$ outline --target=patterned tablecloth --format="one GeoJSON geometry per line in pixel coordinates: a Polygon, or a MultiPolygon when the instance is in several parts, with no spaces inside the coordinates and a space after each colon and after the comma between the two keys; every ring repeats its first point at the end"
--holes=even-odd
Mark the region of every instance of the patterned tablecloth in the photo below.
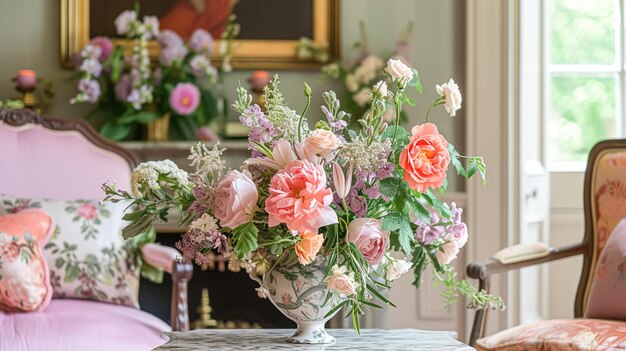
{"type": "Polygon", "coordinates": [[[153,351],[211,350],[299,350],[303,351],[322,350],[355,350],[359,351],[368,350],[404,350],[445,351],[450,350],[469,351],[474,349],[456,340],[456,333],[443,331],[425,331],[413,329],[395,329],[391,330],[375,329],[363,329],[360,336],[350,329],[326,329],[329,334],[336,337],[335,344],[313,345],[289,344],[283,340],[292,334],[294,330],[286,329],[202,329],[188,332],[178,332],[166,333],[170,340],[164,345],[158,347],[153,351]]]}

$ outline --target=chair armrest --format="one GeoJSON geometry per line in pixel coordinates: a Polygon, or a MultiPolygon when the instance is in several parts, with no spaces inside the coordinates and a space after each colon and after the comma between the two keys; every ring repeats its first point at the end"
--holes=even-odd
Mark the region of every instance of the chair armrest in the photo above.
{"type": "Polygon", "coordinates": [[[542,257],[525,259],[512,263],[504,264],[493,258],[493,257],[483,261],[473,262],[467,266],[467,275],[471,278],[484,280],[495,274],[505,272],[561,259],[577,255],[583,253],[587,246],[583,244],[575,244],[577,245],[568,246],[560,248],[550,247],[548,254],[542,257]]]}
{"type": "Polygon", "coordinates": [[[151,265],[162,269],[166,272],[171,274],[172,272],[173,266],[181,256],[179,252],[175,249],[171,247],[151,243],[145,245],[141,247],[142,256],[145,261],[151,265]]]}
{"type": "Polygon", "coordinates": [[[187,291],[188,283],[192,276],[193,272],[193,267],[191,263],[185,262],[177,250],[173,248],[156,244],[146,244],[141,249],[144,259],[150,264],[156,267],[161,268],[166,272],[171,274],[172,280],[171,313],[170,324],[173,331],[189,331],[188,300],[187,291]]]}
{"type": "MultiPolygon", "coordinates": [[[[547,253],[540,257],[530,257],[526,259],[521,259],[513,263],[505,264],[492,257],[486,260],[470,263],[467,267],[467,276],[479,280],[479,290],[489,291],[490,279],[492,275],[553,261],[573,256],[584,253],[588,246],[584,243],[559,248],[551,247],[547,253]]],[[[476,311],[469,342],[469,346],[475,346],[477,339],[483,337],[486,329],[487,313],[487,309],[481,309],[476,311]]]]}

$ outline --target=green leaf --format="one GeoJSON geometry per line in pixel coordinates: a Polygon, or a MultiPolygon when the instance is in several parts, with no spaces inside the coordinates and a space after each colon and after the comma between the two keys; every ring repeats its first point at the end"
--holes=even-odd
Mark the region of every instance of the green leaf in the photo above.
{"type": "Polygon", "coordinates": [[[126,239],[130,238],[150,230],[154,218],[150,216],[146,216],[136,221],[132,222],[122,230],[122,234],[125,240],[126,239]]]}
{"type": "Polygon", "coordinates": [[[378,299],[387,304],[394,307],[398,307],[396,305],[391,302],[376,290],[376,288],[368,284],[367,285],[367,289],[370,293],[378,298],[378,299]]]}
{"type": "Polygon", "coordinates": [[[331,309],[324,317],[325,318],[327,318],[331,316],[345,305],[351,300],[344,300],[331,309]]]}
{"type": "Polygon", "coordinates": [[[421,276],[423,272],[427,266],[427,260],[426,255],[424,252],[425,249],[422,247],[418,247],[414,252],[412,258],[414,277],[413,285],[417,288],[419,288],[421,284],[421,276]]]}
{"type": "Polygon", "coordinates": [[[233,234],[234,250],[238,258],[242,259],[248,255],[253,250],[257,249],[258,245],[257,239],[259,230],[253,222],[250,222],[242,224],[233,230],[233,234]]]}
{"type": "Polygon", "coordinates": [[[432,193],[430,189],[423,193],[421,198],[425,199],[428,204],[440,214],[445,218],[449,219],[452,215],[448,207],[437,197],[432,193]]]}
{"type": "Polygon", "coordinates": [[[58,257],[55,261],[55,266],[58,270],[59,269],[65,264],[65,260],[61,257],[58,257]]]}
{"type": "Polygon", "coordinates": [[[65,273],[64,282],[70,283],[76,280],[80,273],[79,267],[75,264],[69,264],[66,266],[65,273]]]}
{"type": "Polygon", "coordinates": [[[415,197],[408,197],[408,204],[413,213],[421,220],[425,222],[429,222],[431,214],[430,213],[415,197]]]}
{"type": "Polygon", "coordinates": [[[450,159],[452,164],[455,168],[458,174],[466,178],[467,178],[467,174],[460,160],[459,159],[460,156],[452,144],[448,144],[448,150],[450,155],[450,159]]]}
{"type": "Polygon", "coordinates": [[[410,219],[405,213],[392,213],[383,218],[383,229],[391,233],[390,238],[392,247],[396,249],[401,248],[407,255],[411,252],[411,248],[414,241],[414,234],[410,224],[410,219]]]}
{"type": "Polygon", "coordinates": [[[132,125],[126,124],[118,124],[112,121],[108,121],[110,122],[105,123],[100,130],[101,135],[111,140],[116,141],[120,141],[126,138],[129,134],[132,129],[132,125]]]}
{"type": "Polygon", "coordinates": [[[156,112],[146,111],[139,111],[139,112],[122,116],[118,121],[118,123],[123,124],[128,124],[137,123],[146,124],[158,118],[159,117],[156,112]]]}
{"type": "Polygon", "coordinates": [[[379,182],[379,190],[381,194],[389,198],[394,198],[398,193],[399,188],[402,181],[402,180],[399,179],[394,177],[390,177],[384,179],[379,182]]]}

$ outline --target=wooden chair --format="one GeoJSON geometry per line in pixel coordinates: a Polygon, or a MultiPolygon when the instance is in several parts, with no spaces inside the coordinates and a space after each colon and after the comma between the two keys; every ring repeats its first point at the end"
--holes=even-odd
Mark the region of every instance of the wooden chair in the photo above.
{"type": "MultiPolygon", "coordinates": [[[[60,120],[46,117],[29,110],[0,110],[0,193],[29,198],[42,198],[60,200],[69,200],[79,198],[97,199],[104,197],[100,185],[106,181],[114,181],[125,189],[130,187],[131,172],[138,160],[133,153],[103,138],[84,120],[60,120]]],[[[171,323],[170,327],[155,317],[138,309],[98,302],[66,299],[54,299],[42,313],[25,313],[19,314],[0,312],[0,325],[5,326],[5,332],[0,331],[0,350],[5,345],[7,350],[42,349],[54,350],[59,349],[135,349],[128,344],[130,338],[141,349],[148,349],[162,342],[161,332],[171,330],[188,330],[187,285],[193,271],[192,264],[178,261],[179,254],[174,248],[148,243],[141,248],[143,259],[170,274],[172,279],[171,314],[171,323]],[[96,340],[98,335],[80,335],[80,323],[97,328],[98,334],[107,334],[108,338],[96,340]],[[76,322],[76,328],[61,330],[63,326],[59,321],[76,322]],[[43,324],[51,326],[33,331],[31,326],[43,324]],[[97,342],[89,347],[77,346],[97,342]],[[114,335],[123,336],[126,340],[120,340],[114,335]],[[79,315],[80,320],[71,321],[79,315]],[[132,330],[146,330],[138,333],[132,330]]]]}
{"type": "MultiPolygon", "coordinates": [[[[583,255],[583,266],[580,280],[575,300],[574,311],[575,320],[546,321],[546,323],[559,323],[570,326],[576,323],[585,323],[584,316],[598,260],[598,256],[616,225],[622,218],[626,217],[626,213],[621,213],[617,216],[613,211],[609,214],[602,210],[602,204],[611,196],[621,196],[620,203],[626,202],[626,192],[615,192],[616,187],[621,190],[626,189],[621,187],[626,185],[626,140],[605,140],[595,145],[591,151],[588,160],[583,189],[585,224],[583,242],[574,245],[557,248],[552,246],[547,256],[509,264],[503,264],[493,258],[478,262],[470,263],[467,267],[468,276],[479,280],[479,288],[489,290],[490,279],[493,275],[553,261],[578,255],[583,255]]],[[[485,345],[488,340],[483,339],[487,320],[487,310],[477,310],[470,338],[470,345],[475,346],[480,350],[493,350],[485,345]]],[[[622,326],[626,328],[626,322],[616,322],[620,331],[622,326]]],[[[604,323],[600,320],[593,320],[589,323],[604,323]]],[[[615,324],[606,327],[616,329],[615,324]]],[[[520,350],[527,349],[522,346],[520,350]]],[[[626,338],[626,333],[621,337],[626,338]]],[[[519,336],[521,330],[517,330],[519,336]]]]}

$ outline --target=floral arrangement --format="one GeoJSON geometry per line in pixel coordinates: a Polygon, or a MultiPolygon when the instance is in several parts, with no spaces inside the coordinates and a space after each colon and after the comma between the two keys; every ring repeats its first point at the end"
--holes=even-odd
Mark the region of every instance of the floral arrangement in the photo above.
{"type": "MultiPolygon", "coordinates": [[[[188,175],[169,160],[142,164],[133,172],[131,192],[122,190],[107,182],[103,187],[109,201],[131,200],[139,209],[126,214],[125,219],[133,222],[123,231],[126,237],[145,231],[156,220],[166,220],[169,209],[180,209],[182,223],[189,223],[189,230],[176,245],[185,257],[203,265],[212,250],[227,255],[232,270],[244,269],[260,275],[267,273],[283,262],[297,262],[305,267],[323,255],[328,265],[325,279],[330,290],[341,301],[330,313],[348,305],[357,330],[359,315],[378,305],[370,300],[375,297],[391,305],[384,293],[392,281],[409,271],[413,272],[415,286],[420,287],[422,273],[429,264],[433,266],[436,280],[445,284],[444,296],[450,304],[463,294],[471,307],[503,307],[501,299],[493,297],[462,280],[457,280],[451,263],[468,240],[467,226],[462,221],[462,209],[440,199],[447,187],[447,172],[450,164],[464,177],[469,178],[478,172],[485,180],[485,166],[481,157],[462,157],[431,122],[413,126],[409,133],[399,125],[400,115],[404,104],[413,104],[406,91],[420,86],[417,71],[399,60],[389,59],[382,75],[384,79],[372,86],[372,106],[369,113],[359,120],[359,131],[347,128],[351,116],[342,110],[340,101],[332,91],[323,93],[324,105],[320,107],[324,117],[311,128],[306,117],[310,104],[311,90],[305,83],[306,107],[301,114],[288,107],[279,89],[278,75],[265,89],[267,112],[252,102],[252,96],[242,87],[237,88],[238,99],[232,106],[240,115],[241,123],[250,128],[249,145],[252,155],[239,170],[226,170],[219,144],[210,149],[202,144],[192,147],[189,159],[195,171],[188,175]],[[389,103],[393,106],[395,124],[389,125],[382,119],[389,103]]],[[[452,80],[436,87],[441,95],[432,106],[444,106],[451,116],[460,108],[461,94],[452,80]]],[[[257,289],[260,296],[268,296],[262,287],[257,289]]]]}
{"type": "MultiPolygon", "coordinates": [[[[197,29],[186,43],[172,30],[159,31],[159,20],[153,16],[145,16],[140,20],[137,9],[123,11],[115,20],[116,33],[133,42],[131,53],[127,55],[122,45],[116,45],[107,37],[95,37],[81,51],[79,69],[78,92],[70,103],[89,103],[97,105],[87,118],[101,124],[100,133],[111,140],[122,140],[137,134],[137,126],[148,123],[166,115],[172,116],[172,123],[176,137],[189,140],[195,138],[196,130],[210,122],[217,114],[217,102],[210,89],[215,83],[220,69],[213,66],[210,59],[215,44],[210,33],[202,29],[197,29]],[[149,50],[149,40],[157,40],[160,52],[157,64],[151,65],[149,50]]],[[[231,21],[226,29],[220,50],[224,58],[222,72],[231,71],[229,57],[231,50],[230,43],[236,34],[236,25],[231,21]]]]}
{"type": "MultiPolygon", "coordinates": [[[[352,46],[359,51],[357,61],[347,66],[339,62],[332,62],[322,66],[322,73],[325,78],[343,82],[345,90],[342,99],[344,110],[354,116],[364,116],[372,107],[373,98],[372,91],[374,84],[384,78],[382,74],[385,60],[380,56],[374,53],[369,49],[367,33],[364,22],[359,22],[360,38],[352,46]]],[[[410,66],[410,54],[411,48],[410,39],[414,25],[411,21],[405,28],[396,43],[395,50],[391,58],[398,59],[410,66]]],[[[383,115],[383,120],[389,124],[394,120],[393,109],[389,106],[383,115]]],[[[422,86],[418,84],[417,91],[421,93],[422,86]]],[[[407,118],[402,112],[401,118],[404,122],[407,118]]]]}

